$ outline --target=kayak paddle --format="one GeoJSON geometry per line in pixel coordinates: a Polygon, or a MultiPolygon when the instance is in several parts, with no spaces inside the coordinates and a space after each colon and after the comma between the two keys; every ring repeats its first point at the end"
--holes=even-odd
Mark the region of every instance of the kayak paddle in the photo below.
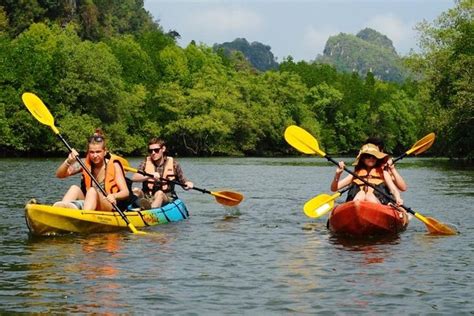
{"type": "MultiPolygon", "coordinates": [[[[196,190],[200,192],[208,194],[213,195],[218,203],[228,206],[235,206],[239,204],[244,199],[243,195],[237,192],[229,191],[220,191],[214,192],[204,189],[193,187],[192,189],[196,190]]],[[[130,171],[134,173],[138,173],[142,174],[146,176],[153,177],[153,175],[145,172],[143,172],[131,167],[127,164],[124,164],[124,170],[130,171]]],[[[164,178],[160,178],[161,181],[166,181],[166,182],[185,187],[185,184],[177,181],[171,180],[164,178]]]]}
{"type": "Polygon", "coordinates": [[[324,215],[333,209],[335,200],[350,188],[348,185],[347,187],[340,191],[339,191],[332,195],[325,194],[321,194],[311,199],[305,203],[303,210],[306,215],[311,218],[316,218],[320,217],[324,215]]]}
{"type": "MultiPolygon", "coordinates": [[[[53,131],[64,144],[68,148],[69,152],[72,152],[72,149],[65,139],[62,136],[57,128],[54,124],[54,118],[46,106],[43,102],[39,97],[32,93],[27,92],[22,94],[22,98],[23,102],[32,115],[36,119],[41,123],[50,127],[53,131]]],[[[124,213],[119,209],[115,203],[112,203],[114,210],[118,212],[129,228],[133,233],[146,234],[142,231],[138,231],[132,223],[128,219],[124,213]]],[[[80,156],[75,156],[76,159],[84,170],[88,173],[94,183],[104,196],[108,196],[107,195],[106,191],[102,188],[98,182],[79,157],[80,156]]]]}
{"type": "Polygon", "coordinates": [[[430,133],[419,140],[407,151],[403,154],[393,160],[393,164],[394,163],[413,153],[414,155],[418,155],[424,152],[431,147],[434,142],[435,138],[435,133],[430,133]]]}
{"type": "MultiPolygon", "coordinates": [[[[286,128],[284,135],[286,141],[293,147],[299,151],[308,154],[317,154],[338,166],[339,163],[322,151],[319,147],[317,139],[308,132],[302,128],[294,125],[293,125],[286,128]]],[[[427,227],[429,232],[431,233],[447,235],[452,235],[457,234],[457,231],[447,225],[440,222],[433,218],[429,219],[411,209],[411,208],[401,205],[401,207],[423,222],[427,227]]],[[[393,198],[358,175],[344,167],[344,170],[353,176],[383,195],[394,204],[397,202],[393,198]]]]}
{"type": "MultiPolygon", "coordinates": [[[[313,218],[317,218],[329,212],[334,206],[334,201],[345,192],[349,189],[349,186],[344,189],[335,193],[331,197],[327,194],[321,194],[313,198],[305,203],[304,208],[304,213],[309,217],[313,218]]],[[[416,142],[410,149],[403,154],[393,160],[393,164],[394,163],[402,159],[408,155],[414,153],[416,156],[424,152],[431,147],[434,142],[435,138],[435,133],[431,133],[416,142]]]]}

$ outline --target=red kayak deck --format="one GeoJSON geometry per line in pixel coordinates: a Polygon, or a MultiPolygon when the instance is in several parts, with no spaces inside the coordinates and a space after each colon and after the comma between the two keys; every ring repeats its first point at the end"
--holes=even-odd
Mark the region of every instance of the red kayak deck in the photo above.
{"type": "Polygon", "coordinates": [[[408,224],[408,217],[405,211],[399,211],[393,207],[381,204],[364,201],[352,201],[338,205],[331,213],[328,224],[329,229],[334,233],[356,236],[385,235],[397,234],[405,230],[408,224]]]}

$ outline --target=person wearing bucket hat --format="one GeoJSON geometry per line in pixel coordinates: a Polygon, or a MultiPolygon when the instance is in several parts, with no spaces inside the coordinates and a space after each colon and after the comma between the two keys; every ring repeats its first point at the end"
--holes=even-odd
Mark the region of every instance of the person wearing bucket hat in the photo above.
{"type": "MultiPolygon", "coordinates": [[[[398,171],[395,166],[391,157],[390,156],[384,167],[389,173],[391,175],[392,179],[398,190],[403,192],[407,190],[407,185],[403,178],[398,171]]],[[[371,143],[375,145],[379,148],[380,151],[384,152],[384,144],[383,140],[377,137],[369,137],[364,143],[364,144],[371,143]]]]}
{"type": "MultiPolygon", "coordinates": [[[[380,151],[376,144],[368,143],[362,146],[354,163],[355,167],[354,171],[357,175],[386,193],[393,196],[398,206],[402,205],[403,201],[388,171],[383,168],[389,158],[387,154],[380,151]]],[[[348,194],[347,201],[354,200],[363,200],[377,203],[388,204],[389,200],[383,195],[353,176],[349,175],[340,181],[340,177],[345,167],[345,163],[341,160],[336,170],[335,176],[331,184],[331,190],[334,192],[348,185],[352,185],[348,194]]]]}

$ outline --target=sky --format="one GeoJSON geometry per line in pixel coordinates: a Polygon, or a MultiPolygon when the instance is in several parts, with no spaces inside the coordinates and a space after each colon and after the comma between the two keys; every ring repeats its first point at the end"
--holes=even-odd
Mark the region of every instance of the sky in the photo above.
{"type": "Polygon", "coordinates": [[[455,6],[454,0],[292,0],[144,0],[145,8],[162,27],[164,31],[175,30],[182,36],[177,43],[184,48],[193,40],[197,43],[201,43],[211,46],[216,43],[230,42],[237,38],[244,38],[250,43],[256,41],[269,46],[278,62],[291,55],[295,61],[311,61],[323,52],[326,41],[331,36],[343,33],[356,35],[359,31],[367,27],[373,28],[391,39],[397,52],[401,55],[406,55],[411,49],[418,51],[418,34],[414,27],[424,20],[432,22],[442,13],[455,6]]]}

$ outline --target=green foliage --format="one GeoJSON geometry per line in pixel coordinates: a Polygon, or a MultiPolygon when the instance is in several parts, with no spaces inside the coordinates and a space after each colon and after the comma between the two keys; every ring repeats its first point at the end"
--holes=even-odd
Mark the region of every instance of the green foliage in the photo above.
{"type": "Polygon", "coordinates": [[[8,18],[6,12],[2,6],[0,6],[0,34],[7,31],[8,29],[8,18]]]}
{"type": "Polygon", "coordinates": [[[162,80],[167,81],[180,81],[184,83],[190,73],[187,67],[187,60],[185,52],[177,46],[167,46],[162,50],[158,53],[159,59],[158,66],[159,70],[162,80]]]}
{"type": "Polygon", "coordinates": [[[7,118],[5,111],[5,106],[4,104],[0,104],[0,147],[2,150],[6,150],[8,148],[13,147],[14,144],[12,143],[13,135],[9,125],[9,121],[7,118]]]}
{"type": "Polygon", "coordinates": [[[114,37],[107,41],[108,46],[110,47],[112,52],[120,64],[124,74],[123,79],[130,84],[145,84],[152,87],[157,79],[157,74],[154,68],[154,66],[150,57],[144,50],[135,40],[132,36],[127,35],[120,37],[114,37]]]}
{"type": "Polygon", "coordinates": [[[60,79],[57,86],[58,92],[63,95],[63,102],[71,105],[71,110],[79,114],[87,113],[100,119],[106,122],[115,122],[119,119],[117,114],[120,101],[120,92],[123,88],[123,81],[121,77],[122,70],[119,63],[106,44],[102,43],[95,44],[91,42],[85,41],[73,47],[66,49],[68,58],[63,61],[63,65],[64,77],[60,79]]]}
{"type": "MultiPolygon", "coordinates": [[[[88,139],[94,132],[96,128],[101,128],[103,127],[99,119],[87,114],[78,115],[69,113],[65,116],[57,120],[57,124],[58,128],[63,136],[72,147],[76,148],[79,152],[83,152],[87,149],[88,139]]],[[[66,153],[67,150],[62,143],[56,143],[56,146],[59,146],[58,150],[66,153]]],[[[107,140],[108,138],[107,130],[104,130],[107,140]]],[[[49,130],[48,133],[52,134],[49,130]]]]}
{"type": "Polygon", "coordinates": [[[170,123],[164,131],[164,135],[170,139],[175,139],[172,143],[175,147],[180,147],[194,155],[223,155],[227,150],[222,150],[225,146],[225,141],[230,134],[231,114],[223,111],[216,110],[208,114],[202,114],[183,118],[170,123]]]}
{"type": "Polygon", "coordinates": [[[154,66],[154,71],[158,74],[160,74],[160,70],[159,67],[160,63],[159,52],[168,46],[175,46],[175,39],[168,35],[164,34],[160,27],[159,29],[147,31],[136,35],[137,41],[141,47],[146,53],[154,66]]]}
{"type": "Polygon", "coordinates": [[[426,106],[425,111],[431,114],[427,118],[425,126],[429,129],[437,132],[440,140],[437,147],[438,152],[453,157],[474,160],[474,137],[472,130],[474,123],[474,88],[473,78],[474,68],[474,7],[471,1],[457,1],[456,7],[444,13],[432,24],[425,22],[418,25],[418,29],[421,34],[421,40],[420,44],[423,49],[423,53],[419,55],[412,55],[409,64],[414,70],[422,73],[423,79],[420,84],[421,92],[418,96],[420,103],[426,106]]]}
{"type": "Polygon", "coordinates": [[[2,1],[3,8],[6,12],[9,23],[9,28],[8,30],[11,36],[16,36],[22,32],[35,22],[42,16],[44,16],[46,10],[39,4],[38,0],[24,1],[14,1],[11,0],[7,1],[2,1]]]}
{"type": "Polygon", "coordinates": [[[291,124],[300,125],[317,137],[326,151],[332,154],[355,154],[364,140],[370,136],[378,136],[385,140],[387,151],[397,154],[402,153],[427,132],[437,131],[438,153],[472,157],[473,83],[472,7],[463,2],[440,18],[436,25],[421,25],[424,53],[406,60],[417,73],[416,78],[399,83],[380,81],[382,74],[400,61],[389,39],[370,29],[363,30],[357,36],[343,35],[330,39],[327,47],[337,62],[333,65],[317,62],[294,62],[290,56],[276,68],[268,46],[243,40],[233,41],[240,48],[229,53],[225,47],[209,47],[192,42],[184,49],[175,44],[176,32],[164,33],[143,8],[142,0],[111,1],[101,0],[77,1],[9,1],[0,14],[0,146],[1,152],[26,155],[66,153],[65,149],[48,127],[40,124],[26,110],[19,97],[26,91],[33,91],[45,102],[62,134],[70,144],[81,151],[85,150],[87,139],[98,126],[105,132],[109,149],[123,155],[144,155],[149,137],[164,137],[172,154],[201,156],[218,155],[278,155],[295,153],[282,138],[285,128],[291,124]],[[270,67],[271,71],[259,72],[252,66],[258,64],[248,54],[270,67]],[[31,24],[34,20],[48,22],[31,24]],[[21,14],[26,7],[32,10],[21,14]]]}
{"type": "Polygon", "coordinates": [[[280,63],[280,71],[285,71],[298,73],[302,80],[306,85],[309,88],[313,87],[322,83],[326,83],[330,84],[336,81],[339,75],[334,67],[328,64],[314,63],[310,63],[303,61],[301,61],[295,64],[291,58],[290,58],[280,63]]]}
{"type": "Polygon", "coordinates": [[[118,1],[96,0],[70,1],[34,0],[22,1],[6,0],[2,2],[3,7],[7,14],[10,26],[9,31],[10,35],[16,36],[29,28],[31,24],[39,22],[48,23],[52,22],[64,26],[72,23],[78,25],[78,32],[82,39],[97,41],[111,36],[128,33],[139,33],[156,30],[160,27],[154,23],[151,16],[143,7],[143,0],[124,0],[118,1]]]}
{"type": "Polygon", "coordinates": [[[108,140],[108,149],[115,153],[120,154],[133,154],[137,155],[141,154],[142,149],[147,147],[147,143],[141,135],[137,134],[133,134],[129,132],[129,128],[125,122],[118,122],[108,126],[106,135],[108,140]]]}

